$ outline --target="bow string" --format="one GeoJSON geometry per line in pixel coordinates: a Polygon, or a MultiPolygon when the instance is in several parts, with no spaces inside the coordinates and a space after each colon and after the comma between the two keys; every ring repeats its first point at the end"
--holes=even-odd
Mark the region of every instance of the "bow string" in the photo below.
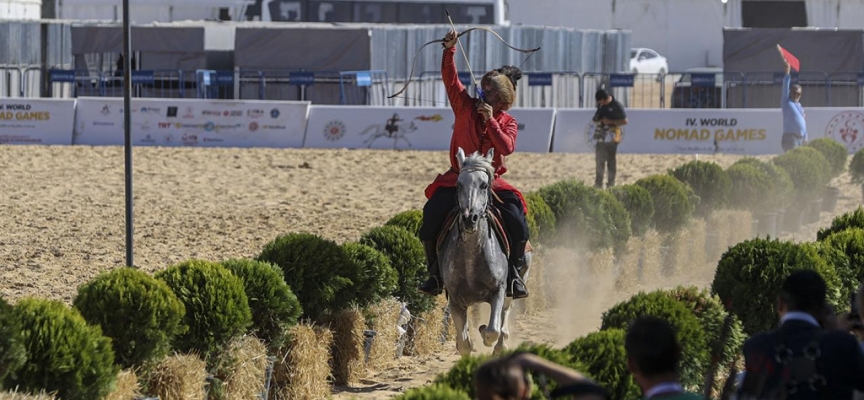
{"type": "MultiPolygon", "coordinates": [[[[503,45],[513,50],[528,54],[528,55],[522,64],[530,58],[533,54],[541,49],[539,46],[535,48],[527,49],[518,48],[510,44],[499,34],[490,28],[486,27],[472,27],[461,32],[457,35],[457,39],[462,36],[474,31],[481,30],[490,33],[502,42],[503,45]]],[[[416,64],[416,60],[423,48],[429,45],[437,43],[442,43],[446,40],[442,38],[427,42],[421,45],[413,57],[410,71],[407,79],[403,87],[398,92],[386,97],[389,98],[394,98],[404,92],[410,84],[415,71],[416,64]]]]}

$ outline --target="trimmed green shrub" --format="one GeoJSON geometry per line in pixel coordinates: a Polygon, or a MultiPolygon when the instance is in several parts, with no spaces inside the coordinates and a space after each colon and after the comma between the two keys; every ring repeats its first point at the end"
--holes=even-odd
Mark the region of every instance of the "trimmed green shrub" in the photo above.
{"type": "Polygon", "coordinates": [[[115,358],[111,345],[111,340],[103,335],[99,327],[88,325],[82,316],[75,310],[58,301],[32,298],[21,299],[14,307],[13,312],[21,327],[28,360],[13,376],[6,376],[5,387],[18,387],[20,391],[35,392],[43,390],[47,392],[56,391],[60,398],[89,400],[101,398],[109,392],[120,369],[113,363],[115,358]]]}
{"type": "Polygon", "coordinates": [[[465,393],[471,398],[476,398],[474,391],[473,380],[474,375],[478,368],[484,363],[492,359],[492,357],[487,355],[467,355],[460,358],[453,367],[446,372],[438,375],[434,380],[434,384],[440,384],[465,393]]]}
{"type": "Polygon", "coordinates": [[[719,355],[718,362],[720,366],[726,366],[733,362],[740,352],[746,337],[740,320],[733,315],[726,337],[723,337],[725,320],[729,315],[717,295],[713,295],[706,289],[699,289],[694,286],[679,286],[664,292],[673,298],[685,304],[686,307],[692,311],[699,321],[705,333],[709,351],[712,358],[719,355]]]}
{"type": "Polygon", "coordinates": [[[858,184],[864,184],[864,148],[855,152],[850,163],[849,168],[852,182],[858,184]]]}
{"type": "Polygon", "coordinates": [[[628,213],[630,218],[632,235],[640,236],[644,235],[647,230],[651,225],[654,214],[654,208],[650,193],[645,188],[635,185],[612,186],[609,190],[619,201],[624,207],[628,213]]]}
{"type": "Polygon", "coordinates": [[[811,141],[806,145],[816,149],[826,158],[831,168],[831,178],[837,177],[845,171],[848,155],[848,151],[846,146],[835,140],[827,137],[823,137],[811,141]]]}
{"type": "Polygon", "coordinates": [[[187,328],[181,323],[185,313],[185,307],[165,283],[138,269],[125,267],[103,273],[91,281],[79,287],[73,305],[90,325],[99,325],[103,333],[110,338],[117,364],[125,368],[144,365],[148,361],[158,359],[166,355],[170,349],[171,340],[187,328]]]}
{"type": "MultiPolygon", "coordinates": [[[[765,173],[767,176],[770,189],[761,193],[757,191],[757,197],[755,201],[750,203],[749,209],[759,212],[771,211],[788,207],[792,202],[794,191],[794,186],[788,173],[783,169],[772,163],[762,161],[753,157],[745,157],[735,162],[733,166],[742,164],[752,166],[765,173]]],[[[735,194],[737,190],[741,189],[746,190],[750,193],[761,188],[763,182],[757,179],[755,185],[755,189],[751,188],[734,187],[736,183],[732,178],[733,187],[730,193],[735,194]]],[[[731,172],[727,169],[727,173],[731,176],[731,172]]],[[[738,179],[746,179],[739,176],[738,179]]]]}
{"type": "Polygon", "coordinates": [[[398,273],[392,266],[388,257],[376,249],[366,245],[354,242],[342,244],[342,248],[351,267],[352,275],[349,277],[353,283],[351,294],[344,294],[352,298],[355,304],[362,308],[377,302],[382,299],[391,295],[397,289],[398,273]]]}
{"type": "Polygon", "coordinates": [[[707,339],[699,321],[691,310],[682,302],[674,299],[665,293],[657,292],[648,293],[640,292],[624,302],[619,303],[603,313],[601,329],[617,328],[626,331],[633,320],[643,316],[653,316],[664,319],[672,325],[676,332],[677,339],[682,348],[681,373],[681,383],[688,388],[699,388],[703,383],[704,373],[709,363],[709,354],[707,350],[707,339]]]}
{"type": "Polygon", "coordinates": [[[776,310],[776,299],[784,280],[795,270],[810,269],[819,273],[826,282],[828,292],[827,301],[835,307],[841,305],[842,284],[835,270],[820,256],[814,247],[803,246],[790,242],[757,238],[742,242],[728,249],[720,259],[711,288],[712,292],[718,295],[727,308],[741,320],[745,332],[750,335],[776,328],[777,323],[776,310]]]}
{"type": "Polygon", "coordinates": [[[775,209],[774,204],[776,202],[766,198],[772,193],[773,184],[768,174],[754,164],[742,163],[737,163],[732,165],[726,170],[731,182],[730,198],[729,205],[734,209],[762,212],[775,209]]]}
{"type": "Polygon", "coordinates": [[[410,232],[418,235],[423,222],[423,210],[409,210],[398,213],[385,223],[385,226],[396,226],[404,228],[410,232]]]}
{"type": "Polygon", "coordinates": [[[825,187],[829,182],[831,178],[831,167],[826,158],[817,150],[811,147],[801,146],[774,158],[773,162],[777,165],[785,170],[789,175],[795,188],[795,199],[799,202],[807,202],[819,198],[823,192],[825,187]]]}
{"type": "Polygon", "coordinates": [[[586,366],[586,370],[580,371],[589,375],[600,385],[607,389],[611,399],[617,400],[634,399],[639,398],[641,391],[635,382],[628,368],[625,347],[625,330],[614,328],[591,333],[575,340],[563,348],[572,359],[580,362],[586,366]]]}
{"type": "Polygon", "coordinates": [[[835,253],[828,255],[826,249],[820,249],[820,255],[833,266],[838,275],[843,281],[844,287],[848,292],[843,294],[842,298],[847,298],[857,291],[859,284],[864,281],[864,229],[860,228],[850,228],[837,232],[833,233],[824,238],[821,242],[817,242],[840,253],[839,255],[835,253]]]}
{"type": "Polygon", "coordinates": [[[695,160],[682,165],[670,171],[670,174],[679,180],[690,186],[698,197],[700,201],[695,211],[697,215],[704,216],[708,215],[711,211],[723,208],[727,204],[730,194],[731,186],[731,182],[726,172],[716,163],[695,160]]]}
{"type": "Polygon", "coordinates": [[[555,215],[549,206],[545,202],[539,193],[533,192],[526,195],[525,198],[529,211],[526,216],[529,228],[529,235],[531,241],[539,244],[551,239],[553,237],[556,223],[555,215]]]}
{"type": "Polygon", "coordinates": [[[629,216],[621,203],[612,196],[605,195],[606,192],[585,185],[581,182],[572,179],[560,181],[539,190],[540,195],[555,215],[557,244],[566,246],[585,247],[589,249],[600,249],[612,247],[620,247],[630,236],[629,216]]]}
{"type": "Polygon", "coordinates": [[[198,260],[189,260],[158,272],[155,276],[165,282],[185,306],[186,312],[183,322],[189,329],[175,338],[174,348],[182,352],[196,352],[211,363],[230,340],[245,333],[252,323],[252,316],[242,280],[220,264],[198,260]]]}
{"type": "Polygon", "coordinates": [[[411,389],[394,399],[398,400],[470,400],[471,398],[466,393],[451,388],[445,385],[437,384],[411,389]]]}
{"type": "Polygon", "coordinates": [[[256,337],[262,340],[271,348],[281,348],[286,341],[288,328],[297,324],[299,317],[302,313],[302,308],[299,301],[285,281],[283,272],[278,266],[265,262],[246,259],[230,259],[220,263],[242,281],[251,313],[252,321],[251,331],[256,337]]]}
{"type": "Polygon", "coordinates": [[[817,233],[817,241],[821,241],[833,234],[839,232],[852,228],[859,228],[864,229],[864,210],[860,205],[856,210],[837,216],[833,219],[830,227],[820,229],[817,233]]]}
{"type": "Polygon", "coordinates": [[[14,316],[13,307],[0,296],[0,388],[2,388],[4,379],[23,365],[26,360],[26,351],[20,325],[18,321],[14,316]]]}
{"type": "Polygon", "coordinates": [[[434,297],[420,293],[417,288],[427,277],[425,254],[422,244],[417,236],[400,227],[390,226],[382,226],[371,229],[362,235],[359,242],[375,249],[384,254],[390,261],[391,265],[397,272],[397,288],[392,294],[401,300],[408,303],[408,307],[412,313],[417,314],[431,310],[434,305],[434,297]]]}
{"type": "Polygon", "coordinates": [[[347,307],[352,299],[345,296],[337,295],[350,288],[353,283],[347,276],[350,272],[345,270],[348,262],[341,247],[334,242],[309,233],[293,233],[279,236],[267,244],[256,259],[279,266],[284,274],[285,281],[299,300],[303,312],[302,317],[317,320],[327,312],[333,312],[347,307]]]}
{"type": "Polygon", "coordinates": [[[669,175],[655,175],[638,180],[635,184],[647,190],[651,197],[654,210],[653,224],[657,230],[663,232],[673,232],[687,223],[699,202],[698,198],[689,186],[669,175]]]}

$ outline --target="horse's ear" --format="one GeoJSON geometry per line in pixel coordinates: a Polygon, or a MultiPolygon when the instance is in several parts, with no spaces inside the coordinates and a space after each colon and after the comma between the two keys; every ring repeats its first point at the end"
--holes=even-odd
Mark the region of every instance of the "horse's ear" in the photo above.
{"type": "Polygon", "coordinates": [[[457,151],[456,157],[459,165],[461,166],[464,162],[465,160],[465,155],[464,151],[460,146],[457,151]]]}
{"type": "Polygon", "coordinates": [[[490,148],[487,153],[486,158],[488,158],[490,161],[494,159],[494,147],[492,148],[490,148]]]}

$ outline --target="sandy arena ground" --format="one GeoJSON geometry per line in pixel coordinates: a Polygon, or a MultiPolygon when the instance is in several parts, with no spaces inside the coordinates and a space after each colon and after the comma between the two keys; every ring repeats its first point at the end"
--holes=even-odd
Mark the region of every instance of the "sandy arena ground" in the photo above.
{"type": "MultiPolygon", "coordinates": [[[[215,260],[256,256],[264,244],[281,234],[298,231],[311,232],[340,243],[357,239],[365,230],[379,225],[398,212],[423,206],[425,186],[448,167],[446,152],[346,150],[151,148],[134,149],[135,237],[135,265],[152,272],[189,258],[215,260]]],[[[52,147],[0,146],[0,295],[12,303],[25,296],[38,296],[70,302],[78,285],[125,262],[125,231],[123,149],[118,147],[52,147]]],[[[602,311],[633,294],[594,289],[590,298],[580,297],[578,310],[553,310],[513,322],[514,344],[524,340],[562,344],[598,328],[602,311]]],[[[423,359],[404,357],[394,368],[372,374],[360,388],[338,388],[334,398],[389,398],[410,387],[422,385],[450,367],[458,357],[454,346],[447,346],[440,356],[423,359]]],[[[508,158],[508,180],[526,193],[567,177],[593,182],[594,154],[522,154],[508,158]]],[[[626,155],[618,155],[619,184],[626,184],[692,160],[697,156],[626,155]]],[[[836,213],[852,210],[861,202],[861,188],[850,183],[848,172],[833,182],[842,191],[836,213]]],[[[645,285],[666,288],[681,283],[708,286],[712,275],[710,270],[645,285]]],[[[794,240],[814,240],[818,227],[828,225],[833,215],[823,212],[821,222],[804,227],[794,240]]],[[[701,160],[716,161],[725,168],[739,157],[729,155],[701,156],[701,160]]],[[[551,271],[556,268],[554,256],[544,266],[551,271]]],[[[584,286],[604,287],[592,281],[584,286]]]]}

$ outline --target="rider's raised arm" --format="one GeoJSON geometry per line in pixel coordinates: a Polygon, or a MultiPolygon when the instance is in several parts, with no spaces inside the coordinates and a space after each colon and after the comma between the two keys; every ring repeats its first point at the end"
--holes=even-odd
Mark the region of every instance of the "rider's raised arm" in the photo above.
{"type": "Polygon", "coordinates": [[[451,106],[454,111],[461,109],[466,105],[472,104],[471,97],[459,79],[455,64],[454,56],[456,51],[455,46],[443,49],[442,63],[441,67],[442,77],[451,106]]]}
{"type": "Polygon", "coordinates": [[[500,124],[494,117],[486,121],[486,133],[491,139],[497,154],[504,156],[512,154],[515,150],[518,128],[517,121],[511,117],[505,120],[504,124],[500,124]]]}

